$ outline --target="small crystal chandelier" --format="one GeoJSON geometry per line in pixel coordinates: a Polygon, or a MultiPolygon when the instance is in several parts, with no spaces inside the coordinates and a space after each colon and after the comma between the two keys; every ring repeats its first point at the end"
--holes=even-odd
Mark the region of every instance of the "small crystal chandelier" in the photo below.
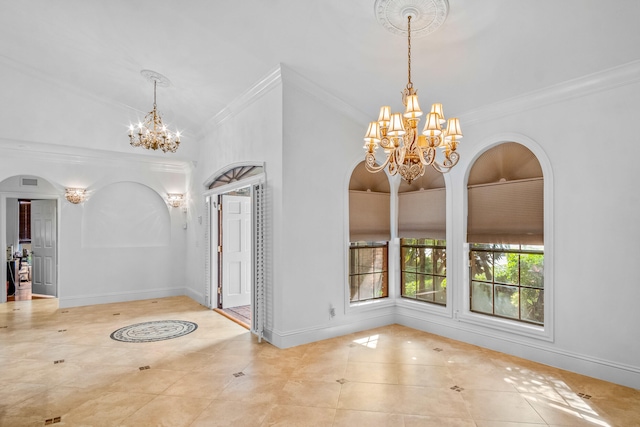
{"type": "Polygon", "coordinates": [[[156,99],[156,90],[159,81],[161,85],[168,86],[169,82],[164,76],[149,70],[143,70],[141,74],[154,83],[154,97],[153,110],[146,115],[143,122],[139,122],[137,126],[129,125],[129,132],[130,144],[135,147],[141,147],[154,150],[160,149],[164,152],[170,152],[175,153],[180,144],[180,132],[171,133],[162,122],[161,115],[157,110],[156,99]]]}
{"type": "Polygon", "coordinates": [[[409,183],[418,177],[424,175],[427,166],[431,166],[441,173],[447,172],[458,163],[460,156],[456,151],[459,140],[463,137],[458,118],[445,119],[442,104],[434,103],[426,117],[426,122],[421,134],[418,134],[418,124],[423,113],[419,108],[417,92],[411,80],[411,20],[415,13],[415,9],[406,14],[408,38],[408,83],[402,94],[402,101],[405,106],[405,113],[392,113],[389,106],[381,107],[378,120],[370,123],[364,139],[365,159],[366,168],[371,172],[378,172],[387,167],[390,175],[398,174],[409,183]],[[380,165],[376,164],[376,152],[378,145],[383,148],[387,159],[380,165]],[[440,163],[436,158],[438,148],[442,150],[444,157],[440,163]]]}

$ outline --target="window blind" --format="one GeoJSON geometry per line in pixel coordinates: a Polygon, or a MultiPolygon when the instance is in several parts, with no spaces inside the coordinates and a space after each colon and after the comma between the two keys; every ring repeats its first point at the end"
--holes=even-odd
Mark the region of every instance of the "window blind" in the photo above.
{"type": "Polygon", "coordinates": [[[349,218],[350,242],[365,241],[388,241],[390,237],[390,193],[367,192],[367,191],[349,190],[349,218]]]}
{"type": "Polygon", "coordinates": [[[417,191],[402,193],[398,195],[399,202],[398,217],[398,237],[403,238],[425,238],[446,239],[446,195],[444,187],[436,189],[417,191]]]}
{"type": "Polygon", "coordinates": [[[468,243],[494,243],[542,245],[544,241],[543,230],[544,225],[543,198],[543,177],[523,180],[502,182],[468,187],[468,206],[467,239],[468,243]]]}

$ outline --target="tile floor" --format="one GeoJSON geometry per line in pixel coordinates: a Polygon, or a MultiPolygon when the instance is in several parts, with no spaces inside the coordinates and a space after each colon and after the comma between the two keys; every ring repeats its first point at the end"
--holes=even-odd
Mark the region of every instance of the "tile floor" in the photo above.
{"type": "Polygon", "coordinates": [[[57,300],[16,301],[0,305],[0,426],[244,426],[454,426],[458,427],[611,426],[640,426],[640,391],[578,375],[411,329],[394,325],[280,351],[267,343],[260,344],[245,328],[183,296],[163,299],[63,309],[57,308],[57,300]],[[170,319],[193,321],[200,325],[194,333],[175,339],[151,343],[124,343],[109,339],[112,331],[134,323],[170,319]]]}

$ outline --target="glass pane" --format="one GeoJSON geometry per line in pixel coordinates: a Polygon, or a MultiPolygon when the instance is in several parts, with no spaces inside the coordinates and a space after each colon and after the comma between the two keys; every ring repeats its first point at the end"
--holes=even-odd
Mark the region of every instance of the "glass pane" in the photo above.
{"type": "Polygon", "coordinates": [[[371,249],[367,248],[360,248],[356,249],[357,255],[356,261],[357,265],[356,268],[358,273],[366,273],[371,272],[373,260],[372,257],[372,253],[371,249]]]}
{"type": "Polygon", "coordinates": [[[544,290],[540,289],[535,289],[521,288],[521,319],[532,322],[542,324],[544,323],[544,290]]]}
{"type": "Polygon", "coordinates": [[[471,274],[472,280],[493,281],[493,253],[489,252],[480,252],[472,251],[471,254],[471,274]]]}
{"type": "Polygon", "coordinates": [[[434,277],[434,302],[441,304],[446,305],[446,277],[434,277]]]}
{"type": "Polygon", "coordinates": [[[377,273],[372,275],[373,287],[373,298],[380,298],[388,296],[387,281],[387,273],[377,273]]]}
{"type": "Polygon", "coordinates": [[[518,287],[514,286],[495,285],[495,314],[498,315],[518,319],[519,317],[519,298],[518,287]]]}
{"type": "Polygon", "coordinates": [[[403,271],[416,271],[417,257],[417,253],[419,249],[410,247],[401,247],[401,257],[403,265],[401,267],[403,271]]]}
{"type": "Polygon", "coordinates": [[[520,254],[520,285],[540,288],[544,288],[544,255],[540,254],[520,254]]]}
{"type": "Polygon", "coordinates": [[[433,252],[433,258],[435,263],[435,267],[434,274],[442,275],[446,275],[446,249],[435,249],[433,252]]]}
{"type": "Polygon", "coordinates": [[[359,278],[358,276],[351,276],[349,281],[350,283],[350,300],[351,302],[358,301],[359,299],[359,294],[358,290],[359,278]]]}
{"type": "Polygon", "coordinates": [[[357,260],[358,250],[356,249],[351,248],[349,251],[350,256],[349,263],[350,261],[349,270],[349,275],[353,275],[358,273],[357,264],[358,266],[357,260]]]}
{"type": "Polygon", "coordinates": [[[417,267],[417,272],[427,274],[432,274],[433,269],[432,252],[433,250],[430,248],[418,248],[417,267]]]}
{"type": "Polygon", "coordinates": [[[425,301],[434,301],[433,294],[433,276],[420,274],[416,276],[417,281],[417,285],[416,298],[425,301]]]}
{"type": "Polygon", "coordinates": [[[490,284],[478,282],[472,282],[471,291],[471,310],[476,311],[492,314],[493,312],[493,302],[492,285],[490,284]]]}
{"type": "Polygon", "coordinates": [[[414,273],[402,272],[402,295],[408,297],[415,298],[416,290],[416,274],[414,273]]]}
{"type": "Polygon", "coordinates": [[[386,254],[386,246],[381,248],[377,248],[371,249],[372,255],[372,271],[381,272],[386,270],[386,263],[387,259],[386,254]]]}
{"type": "MultiPolygon", "coordinates": [[[[509,281],[508,262],[508,257],[506,253],[500,252],[494,252],[494,270],[495,282],[506,283],[513,283],[509,281]]],[[[517,272],[516,275],[517,278],[517,272]]]]}
{"type": "Polygon", "coordinates": [[[374,274],[367,274],[358,276],[359,301],[365,300],[372,299],[374,295],[374,283],[376,278],[374,274]]]}

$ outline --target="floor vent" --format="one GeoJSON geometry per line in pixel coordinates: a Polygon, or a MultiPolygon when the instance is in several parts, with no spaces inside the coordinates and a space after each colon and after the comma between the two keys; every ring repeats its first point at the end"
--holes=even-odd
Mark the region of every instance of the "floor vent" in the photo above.
{"type": "Polygon", "coordinates": [[[64,329],[60,329],[62,330],[58,330],[58,332],[65,332],[68,330],[64,329]]]}
{"type": "Polygon", "coordinates": [[[246,375],[242,372],[236,372],[238,373],[234,373],[233,376],[236,377],[240,377],[246,375]]]}
{"type": "Polygon", "coordinates": [[[449,389],[456,391],[456,392],[460,392],[464,390],[464,389],[456,385],[452,387],[449,389]]]}
{"type": "Polygon", "coordinates": [[[61,417],[56,417],[54,418],[46,419],[44,425],[48,425],[58,423],[62,422],[61,421],[61,417]]]}
{"type": "Polygon", "coordinates": [[[433,350],[437,352],[441,352],[444,350],[441,348],[434,348],[433,350]]]}
{"type": "Polygon", "coordinates": [[[64,359],[59,359],[61,360],[57,360],[52,363],[56,364],[59,364],[64,363],[64,359]]]}
{"type": "Polygon", "coordinates": [[[120,313],[115,313],[112,315],[116,316],[121,314],[120,313]]]}
{"type": "Polygon", "coordinates": [[[584,399],[591,399],[592,396],[588,394],[581,393],[577,393],[578,396],[584,399]]]}
{"type": "Polygon", "coordinates": [[[139,367],[140,372],[141,371],[150,369],[150,366],[146,365],[148,366],[145,366],[139,367]]]}

